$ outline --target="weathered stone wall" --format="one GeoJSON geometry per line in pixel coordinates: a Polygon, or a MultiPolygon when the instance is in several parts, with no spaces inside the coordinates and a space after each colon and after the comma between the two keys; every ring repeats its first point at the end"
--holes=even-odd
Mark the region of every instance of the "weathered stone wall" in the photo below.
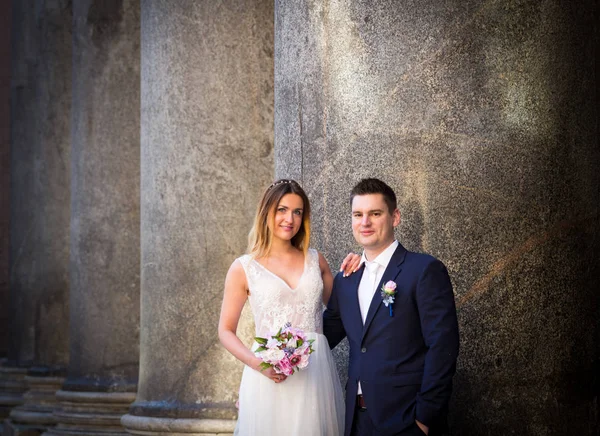
{"type": "MultiPolygon", "coordinates": [[[[453,435],[527,434],[532,435],[594,434],[598,431],[597,386],[593,382],[598,360],[599,215],[600,183],[598,170],[596,83],[593,60],[597,42],[593,17],[598,12],[592,1],[578,2],[576,6],[564,1],[454,2],[306,1],[275,3],[275,176],[295,178],[303,183],[313,203],[314,246],[322,251],[335,269],[349,249],[357,249],[350,230],[349,190],[360,178],[374,176],[387,181],[397,192],[403,219],[396,236],[410,249],[432,253],[448,265],[455,289],[461,332],[461,348],[451,416],[453,435]]],[[[344,351],[337,354],[341,368],[345,363],[344,351]]]]}

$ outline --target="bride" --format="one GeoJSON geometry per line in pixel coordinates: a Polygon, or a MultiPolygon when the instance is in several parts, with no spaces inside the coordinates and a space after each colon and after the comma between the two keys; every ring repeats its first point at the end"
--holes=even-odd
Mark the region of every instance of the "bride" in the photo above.
{"type": "MultiPolygon", "coordinates": [[[[249,237],[249,253],[234,260],[227,274],[219,326],[219,338],[224,347],[245,365],[239,392],[239,414],[235,435],[246,436],[264,436],[285,434],[289,436],[334,436],[344,434],[344,408],[342,390],[327,341],[322,333],[322,313],[331,293],[333,280],[328,264],[322,255],[309,247],[310,231],[310,208],[308,199],[302,188],[294,180],[278,180],[268,187],[261,199],[249,237]],[[310,339],[315,339],[309,364],[306,368],[288,377],[277,373],[271,368],[260,371],[261,360],[236,337],[236,331],[242,308],[248,298],[255,322],[256,336],[265,337],[277,331],[288,322],[295,328],[302,329],[310,339]]],[[[360,261],[360,256],[356,256],[343,262],[354,265],[360,261]]],[[[346,266],[345,272],[354,269],[346,266]]]]}

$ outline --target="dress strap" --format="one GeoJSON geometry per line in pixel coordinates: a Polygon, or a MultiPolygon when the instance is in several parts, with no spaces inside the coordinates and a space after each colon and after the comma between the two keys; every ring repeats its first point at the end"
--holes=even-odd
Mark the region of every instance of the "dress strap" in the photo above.
{"type": "Polygon", "coordinates": [[[319,258],[317,249],[309,248],[307,255],[309,256],[309,260],[307,263],[307,264],[311,264],[311,263],[317,267],[319,267],[319,258]]]}
{"type": "Polygon", "coordinates": [[[238,259],[244,270],[249,289],[251,286],[251,279],[253,275],[250,270],[251,268],[251,261],[252,259],[250,255],[247,254],[242,256],[238,257],[238,259]]]}

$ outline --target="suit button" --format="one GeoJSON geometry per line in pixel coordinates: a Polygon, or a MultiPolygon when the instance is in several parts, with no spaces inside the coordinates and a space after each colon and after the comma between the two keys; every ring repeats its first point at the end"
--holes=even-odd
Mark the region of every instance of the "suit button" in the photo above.
{"type": "Polygon", "coordinates": [[[366,353],[367,349],[366,348],[362,348],[361,351],[362,353],[366,353]]]}

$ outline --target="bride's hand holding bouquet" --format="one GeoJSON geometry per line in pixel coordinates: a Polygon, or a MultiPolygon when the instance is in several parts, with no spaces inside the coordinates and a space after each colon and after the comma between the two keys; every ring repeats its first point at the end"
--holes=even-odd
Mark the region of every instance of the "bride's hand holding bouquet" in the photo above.
{"type": "Polygon", "coordinates": [[[309,362],[310,354],[314,352],[312,345],[313,339],[308,339],[303,331],[292,327],[290,323],[286,323],[277,333],[269,335],[268,338],[254,337],[259,346],[254,353],[262,361],[259,366],[259,370],[266,376],[272,379],[277,383],[282,381],[296,371],[306,368],[309,362]]]}

